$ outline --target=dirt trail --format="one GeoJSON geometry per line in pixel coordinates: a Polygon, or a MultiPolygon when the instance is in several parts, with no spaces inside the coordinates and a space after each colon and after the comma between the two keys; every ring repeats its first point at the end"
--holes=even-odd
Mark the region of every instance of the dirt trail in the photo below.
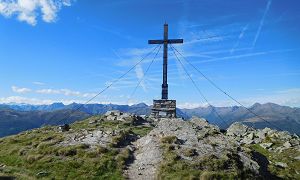
{"type": "Polygon", "coordinates": [[[135,149],[134,154],[134,158],[135,158],[132,164],[130,164],[128,168],[126,173],[128,178],[134,180],[151,180],[156,179],[157,168],[158,168],[160,163],[162,159],[162,153],[160,147],[160,142],[158,137],[154,136],[151,133],[146,136],[134,142],[135,149]]]}

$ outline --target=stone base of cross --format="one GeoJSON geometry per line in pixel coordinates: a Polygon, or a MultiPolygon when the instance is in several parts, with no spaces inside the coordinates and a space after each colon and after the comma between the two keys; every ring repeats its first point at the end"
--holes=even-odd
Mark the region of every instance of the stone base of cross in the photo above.
{"type": "Polygon", "coordinates": [[[168,100],[162,99],[160,100],[153,100],[153,106],[152,108],[151,117],[160,118],[176,118],[176,100],[168,100]]]}

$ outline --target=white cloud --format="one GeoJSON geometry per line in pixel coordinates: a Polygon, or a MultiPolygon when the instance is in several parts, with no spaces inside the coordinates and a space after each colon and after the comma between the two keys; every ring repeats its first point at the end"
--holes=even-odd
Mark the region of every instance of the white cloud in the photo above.
{"type": "MultiPolygon", "coordinates": [[[[18,104],[22,104],[41,105],[48,105],[57,102],[61,102],[66,105],[73,103],[80,103],[82,104],[86,102],[87,101],[76,99],[62,99],[58,100],[58,99],[55,100],[51,99],[47,99],[31,98],[19,96],[11,96],[7,97],[0,97],[0,104],[12,104],[10,103],[18,104]]],[[[96,101],[94,100],[88,103],[89,104],[112,104],[127,105],[128,103],[124,101],[96,101]]]]}
{"type": "Polygon", "coordinates": [[[39,89],[41,90],[37,90],[36,92],[42,94],[60,94],[60,90],[50,89],[39,89]]]}
{"type": "Polygon", "coordinates": [[[194,103],[184,102],[186,103],[181,103],[176,106],[179,108],[192,109],[200,107],[206,107],[209,105],[206,103],[194,103]]]}
{"type": "Polygon", "coordinates": [[[248,24],[244,26],[240,34],[236,43],[235,43],[233,47],[230,51],[231,55],[232,54],[234,53],[236,48],[239,46],[240,42],[240,41],[244,36],[244,35],[248,28],[249,24],[248,24]]]}
{"type": "Polygon", "coordinates": [[[86,93],[82,94],[82,97],[93,97],[97,95],[96,93],[86,93]]]}
{"type": "Polygon", "coordinates": [[[292,89],[288,89],[277,91],[277,93],[284,94],[295,94],[293,93],[298,94],[300,94],[300,88],[290,88],[292,89]]]}
{"type": "Polygon", "coordinates": [[[37,81],[31,83],[33,83],[33,84],[42,86],[43,85],[47,85],[45,83],[37,81]]]}
{"type": "Polygon", "coordinates": [[[263,26],[265,21],[266,16],[271,6],[272,2],[272,0],[269,0],[268,2],[265,10],[261,20],[256,34],[254,40],[252,44],[252,48],[254,48],[259,37],[263,26]]]}
{"type": "Polygon", "coordinates": [[[4,97],[0,98],[0,103],[8,104],[9,103],[23,103],[35,105],[40,104],[50,104],[54,102],[55,101],[49,100],[42,100],[35,98],[30,98],[18,96],[10,96],[8,97],[4,97]]]}
{"type": "Polygon", "coordinates": [[[144,89],[142,90],[146,91],[146,86],[144,80],[144,72],[141,65],[140,64],[136,66],[135,69],[136,76],[139,81],[141,81],[140,86],[144,89]]]}
{"type": "Polygon", "coordinates": [[[31,89],[27,88],[21,88],[14,86],[11,87],[11,88],[13,92],[20,93],[24,93],[31,92],[31,89]]]}
{"type": "Polygon", "coordinates": [[[74,91],[67,89],[61,89],[60,92],[65,95],[68,96],[79,96],[82,94],[78,91],[74,91]]]}
{"type": "Polygon", "coordinates": [[[68,96],[87,97],[92,97],[96,95],[95,93],[83,93],[78,91],[74,91],[69,89],[40,89],[35,91],[37,92],[35,93],[44,94],[58,94],[68,96]]]}
{"type": "Polygon", "coordinates": [[[250,57],[261,56],[270,54],[281,53],[285,53],[295,51],[300,49],[298,48],[294,48],[296,49],[282,49],[276,50],[264,51],[252,53],[248,53],[244,54],[229,56],[220,57],[212,59],[211,59],[200,61],[199,61],[193,64],[201,63],[205,63],[219,61],[225,60],[240,59],[250,57]]]}
{"type": "Polygon", "coordinates": [[[71,4],[71,0],[0,0],[0,14],[1,14],[6,17],[10,17],[16,15],[18,20],[23,21],[33,26],[37,24],[37,18],[38,16],[42,16],[43,21],[47,22],[48,23],[56,21],[57,13],[61,8],[63,6],[70,6],[71,4]]]}

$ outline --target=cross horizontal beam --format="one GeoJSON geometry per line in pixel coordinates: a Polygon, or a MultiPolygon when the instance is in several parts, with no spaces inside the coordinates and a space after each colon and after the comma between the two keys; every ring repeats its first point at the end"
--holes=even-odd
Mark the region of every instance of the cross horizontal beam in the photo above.
{"type": "Polygon", "coordinates": [[[183,43],[183,39],[167,39],[169,40],[164,41],[166,40],[150,40],[149,39],[148,44],[164,44],[166,42],[168,44],[176,44],[183,43]]]}

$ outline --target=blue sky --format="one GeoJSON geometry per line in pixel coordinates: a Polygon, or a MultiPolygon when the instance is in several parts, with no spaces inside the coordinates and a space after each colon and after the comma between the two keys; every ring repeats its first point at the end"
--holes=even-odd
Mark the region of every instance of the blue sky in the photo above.
{"type": "MultiPolygon", "coordinates": [[[[17,103],[48,104],[54,102],[63,102],[67,104],[73,102],[84,102],[125,72],[151,50],[155,46],[146,44],[148,39],[162,39],[163,25],[165,21],[169,23],[169,38],[184,38],[184,45],[174,45],[184,56],[217,84],[234,97],[248,106],[256,102],[264,103],[269,102],[292,106],[300,106],[300,23],[300,2],[296,0],[234,0],[230,1],[216,0],[113,0],[91,1],[78,0],[74,1],[64,0],[0,0],[0,103],[17,103]]],[[[145,72],[154,55],[147,59],[120,82],[94,100],[95,103],[107,103],[130,104],[141,102],[151,104],[152,100],[160,98],[161,91],[162,55],[161,50],[144,79],[145,72]],[[143,77],[141,84],[134,95],[130,97],[137,83],[143,77]]],[[[169,98],[176,99],[179,107],[194,107],[206,105],[170,51],[169,66],[169,98]]],[[[184,64],[203,93],[212,105],[221,106],[236,105],[212,86],[187,64],[184,64]]]]}

